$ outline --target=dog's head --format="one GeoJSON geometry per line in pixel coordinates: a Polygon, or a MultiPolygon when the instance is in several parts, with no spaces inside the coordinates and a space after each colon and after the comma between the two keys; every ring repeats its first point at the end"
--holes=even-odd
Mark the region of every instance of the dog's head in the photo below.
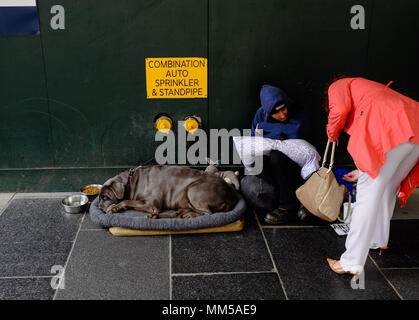
{"type": "Polygon", "coordinates": [[[107,209],[110,205],[118,203],[122,201],[124,197],[125,187],[123,183],[114,180],[110,180],[110,181],[105,182],[105,184],[103,185],[99,194],[99,207],[102,211],[106,212],[107,209]]]}

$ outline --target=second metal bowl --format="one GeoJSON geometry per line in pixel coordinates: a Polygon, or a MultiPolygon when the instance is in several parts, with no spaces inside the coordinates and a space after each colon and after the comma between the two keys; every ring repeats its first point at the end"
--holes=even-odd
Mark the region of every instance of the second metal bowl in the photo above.
{"type": "Polygon", "coordinates": [[[92,202],[99,194],[102,187],[102,185],[98,184],[92,184],[85,186],[80,189],[81,193],[83,193],[83,195],[87,196],[89,200],[89,202],[92,202]],[[83,191],[84,190],[89,187],[92,188],[97,188],[99,190],[98,192],[94,194],[90,194],[83,191]]]}

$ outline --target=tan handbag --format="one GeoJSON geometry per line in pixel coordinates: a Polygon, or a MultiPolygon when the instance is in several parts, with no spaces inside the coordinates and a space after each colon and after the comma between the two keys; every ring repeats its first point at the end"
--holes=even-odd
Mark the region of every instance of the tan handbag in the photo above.
{"type": "Polygon", "coordinates": [[[332,171],[333,166],[336,143],[333,142],[329,168],[325,168],[330,142],[328,141],[324,155],[322,166],[317,172],[313,173],[306,183],[296,190],[296,195],[299,200],[309,212],[322,219],[331,222],[335,221],[338,217],[340,213],[340,209],[348,191],[345,185],[339,185],[332,171]]]}

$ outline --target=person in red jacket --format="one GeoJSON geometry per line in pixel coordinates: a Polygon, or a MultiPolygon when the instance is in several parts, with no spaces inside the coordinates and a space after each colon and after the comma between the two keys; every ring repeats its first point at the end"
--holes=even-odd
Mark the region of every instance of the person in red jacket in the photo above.
{"type": "Polygon", "coordinates": [[[419,161],[409,174],[408,177],[403,180],[400,187],[398,194],[398,196],[401,201],[401,208],[403,208],[404,207],[409,196],[412,194],[413,190],[419,186],[419,161]]]}
{"type": "Polygon", "coordinates": [[[398,190],[402,181],[406,179],[419,160],[419,103],[412,99],[401,94],[382,84],[362,78],[351,78],[347,77],[335,81],[329,86],[325,107],[328,114],[327,134],[330,141],[337,141],[343,128],[350,136],[347,149],[359,169],[343,177],[348,181],[358,180],[357,189],[357,199],[352,216],[352,221],[345,245],[346,251],[341,255],[340,260],[327,259],[329,265],[334,272],[341,274],[345,273],[358,274],[362,272],[370,249],[387,248],[390,226],[390,222],[394,209],[398,190]]]}

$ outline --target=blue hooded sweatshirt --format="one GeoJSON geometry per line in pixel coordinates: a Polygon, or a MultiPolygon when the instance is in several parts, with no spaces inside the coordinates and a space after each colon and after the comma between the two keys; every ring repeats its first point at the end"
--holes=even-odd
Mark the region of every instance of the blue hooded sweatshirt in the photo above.
{"type": "Polygon", "coordinates": [[[255,129],[257,124],[259,123],[258,128],[263,130],[263,137],[274,139],[279,139],[281,135],[286,139],[298,139],[296,138],[304,139],[303,129],[304,125],[303,116],[304,111],[280,89],[276,87],[268,85],[263,85],[260,92],[261,106],[257,111],[252,123],[251,130],[251,135],[255,137],[255,129]],[[284,122],[277,121],[271,118],[270,115],[274,107],[278,103],[284,103],[288,110],[287,120],[284,122]]]}

